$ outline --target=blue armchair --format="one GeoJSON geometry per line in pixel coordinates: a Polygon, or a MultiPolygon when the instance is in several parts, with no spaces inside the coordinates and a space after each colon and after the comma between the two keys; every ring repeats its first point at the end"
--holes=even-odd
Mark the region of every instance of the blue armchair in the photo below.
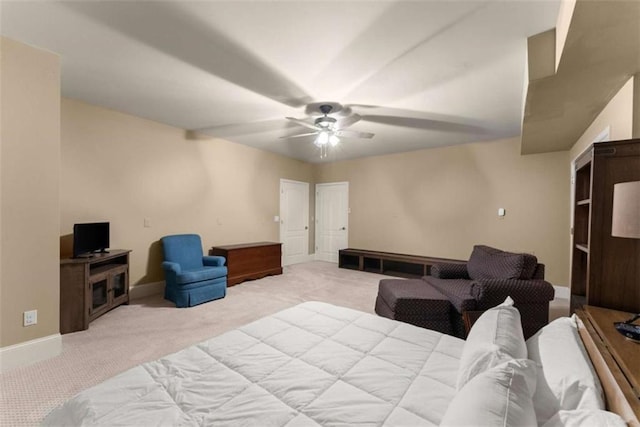
{"type": "Polygon", "coordinates": [[[176,307],[189,307],[216,299],[222,298],[226,295],[227,269],[224,265],[226,261],[224,257],[214,256],[203,256],[202,243],[199,235],[193,234],[166,236],[161,238],[165,260],[162,265],[165,275],[166,285],[164,298],[176,303],[176,307]]]}

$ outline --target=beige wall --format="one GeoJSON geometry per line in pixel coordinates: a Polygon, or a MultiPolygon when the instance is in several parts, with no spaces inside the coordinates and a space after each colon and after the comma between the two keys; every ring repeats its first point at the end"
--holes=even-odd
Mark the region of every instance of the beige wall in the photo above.
{"type": "Polygon", "coordinates": [[[507,250],[533,252],[547,268],[546,278],[555,285],[567,286],[569,276],[567,247],[569,243],[569,190],[566,184],[570,178],[567,151],[521,156],[519,138],[424,150],[317,166],[316,182],[350,181],[349,247],[453,258],[467,259],[474,244],[486,244],[507,250]],[[497,209],[506,208],[506,217],[499,219],[497,209]]]}
{"type": "Polygon", "coordinates": [[[578,156],[609,126],[609,140],[619,140],[630,139],[632,136],[634,83],[634,79],[630,78],[627,82],[611,100],[571,148],[569,156],[571,162],[578,156]]]}
{"type": "Polygon", "coordinates": [[[0,38],[1,111],[0,116],[0,198],[0,238],[0,347],[57,334],[59,330],[59,256],[57,239],[59,227],[60,119],[60,80],[58,56],[5,38],[0,38]],[[38,325],[23,327],[23,311],[38,309],[38,325]]]}
{"type": "Polygon", "coordinates": [[[132,284],[162,281],[160,236],[191,231],[201,234],[205,246],[260,240],[279,240],[278,225],[272,217],[279,214],[279,179],[283,178],[310,182],[350,181],[350,246],[372,249],[458,258],[467,258],[474,243],[485,243],[507,249],[534,252],[547,264],[548,278],[560,286],[568,283],[568,259],[557,248],[568,246],[567,199],[568,162],[566,152],[520,156],[518,139],[427,150],[316,166],[222,140],[188,140],[183,130],[69,99],[62,100],[61,235],[71,234],[74,222],[110,220],[112,247],[133,248],[131,272],[132,284]],[[496,217],[499,206],[508,210],[504,220],[496,217]],[[144,218],[150,219],[151,228],[144,228],[144,218]]]}
{"type": "Polygon", "coordinates": [[[62,99],[61,211],[60,235],[72,234],[73,223],[105,220],[111,223],[111,247],[132,249],[130,274],[132,284],[163,281],[161,248],[158,241],[162,235],[193,232],[201,235],[205,249],[214,245],[266,240],[279,242],[279,225],[272,220],[279,212],[279,185],[282,178],[312,183],[313,170],[310,164],[223,140],[209,139],[188,139],[183,130],[70,99],[62,99]],[[150,219],[151,228],[144,228],[144,218],[150,219]]]}

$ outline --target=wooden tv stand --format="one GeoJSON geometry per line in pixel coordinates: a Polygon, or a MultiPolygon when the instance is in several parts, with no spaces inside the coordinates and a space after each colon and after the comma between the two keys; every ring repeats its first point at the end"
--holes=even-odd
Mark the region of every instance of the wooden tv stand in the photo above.
{"type": "Polygon", "coordinates": [[[232,286],[247,280],[258,279],[270,275],[277,275],[282,274],[281,257],[281,243],[269,242],[258,242],[254,243],[250,243],[211,247],[208,255],[222,256],[226,258],[226,263],[228,270],[227,285],[232,286]]]}
{"type": "Polygon", "coordinates": [[[87,258],[66,258],[60,260],[60,333],[64,334],[88,329],[89,323],[120,304],[129,304],[129,256],[130,250],[112,250],[107,253],[97,253],[87,258]]]}

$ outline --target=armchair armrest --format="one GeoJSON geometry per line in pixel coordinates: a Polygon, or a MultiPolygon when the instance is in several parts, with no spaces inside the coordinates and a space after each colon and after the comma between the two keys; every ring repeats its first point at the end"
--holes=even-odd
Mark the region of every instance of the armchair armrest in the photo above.
{"type": "Polygon", "coordinates": [[[220,267],[224,266],[226,261],[225,257],[219,256],[203,256],[203,265],[207,266],[211,266],[220,267]]]}
{"type": "Polygon", "coordinates": [[[180,264],[174,262],[164,261],[162,264],[163,270],[168,273],[170,272],[176,274],[180,274],[181,270],[181,268],[180,264]]]}
{"type": "Polygon", "coordinates": [[[483,279],[474,281],[471,286],[471,295],[475,298],[478,303],[478,309],[482,310],[490,308],[501,303],[509,296],[513,299],[516,304],[544,303],[553,300],[555,292],[553,286],[548,282],[544,280],[497,279],[483,279]]]}
{"type": "Polygon", "coordinates": [[[442,263],[432,265],[430,272],[430,276],[443,279],[469,279],[467,268],[466,264],[442,263]]]}
{"type": "Polygon", "coordinates": [[[162,267],[165,273],[165,279],[168,284],[175,284],[178,276],[181,272],[181,267],[179,263],[173,262],[165,261],[162,263],[162,267]]]}

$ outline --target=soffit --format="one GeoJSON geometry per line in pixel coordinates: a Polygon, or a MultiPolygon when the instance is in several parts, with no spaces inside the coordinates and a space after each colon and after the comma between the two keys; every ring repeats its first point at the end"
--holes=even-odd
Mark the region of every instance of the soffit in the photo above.
{"type": "Polygon", "coordinates": [[[522,154],[569,150],[607,104],[630,78],[640,71],[640,1],[600,1],[578,0],[575,9],[558,69],[555,75],[530,82],[526,99],[522,138],[522,154]]]}

